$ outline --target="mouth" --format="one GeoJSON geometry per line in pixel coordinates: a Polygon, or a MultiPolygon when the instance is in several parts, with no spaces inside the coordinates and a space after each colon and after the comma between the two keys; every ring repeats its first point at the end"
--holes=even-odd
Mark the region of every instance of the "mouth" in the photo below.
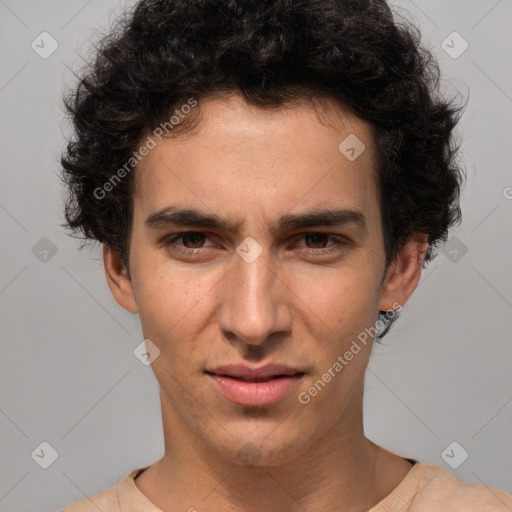
{"type": "Polygon", "coordinates": [[[223,374],[219,375],[209,372],[205,372],[208,374],[214,376],[225,377],[229,378],[243,382],[250,382],[254,383],[265,382],[269,382],[273,380],[282,378],[293,377],[300,375],[299,373],[292,375],[275,375],[270,377],[262,378],[249,378],[237,377],[223,374]]]}
{"type": "Polygon", "coordinates": [[[253,369],[243,366],[229,366],[219,367],[205,373],[211,380],[213,386],[220,395],[234,405],[245,407],[268,407],[281,401],[293,391],[299,384],[305,373],[296,369],[280,365],[269,365],[259,369],[253,369]]]}

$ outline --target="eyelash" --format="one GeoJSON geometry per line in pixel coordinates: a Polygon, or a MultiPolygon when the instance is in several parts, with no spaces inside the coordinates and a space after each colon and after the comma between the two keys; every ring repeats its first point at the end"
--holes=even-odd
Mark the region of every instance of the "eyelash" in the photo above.
{"type": "MultiPolygon", "coordinates": [[[[339,252],[343,246],[348,245],[348,241],[340,237],[321,232],[307,232],[300,235],[303,238],[308,235],[323,235],[337,242],[332,246],[325,248],[313,249],[315,248],[305,248],[306,252],[315,256],[320,256],[339,252]]],[[[163,241],[163,245],[168,248],[190,255],[198,254],[203,248],[197,248],[193,249],[174,246],[171,245],[176,241],[183,238],[184,235],[193,234],[202,235],[208,238],[208,237],[205,233],[196,231],[188,231],[170,236],[163,241]]]]}

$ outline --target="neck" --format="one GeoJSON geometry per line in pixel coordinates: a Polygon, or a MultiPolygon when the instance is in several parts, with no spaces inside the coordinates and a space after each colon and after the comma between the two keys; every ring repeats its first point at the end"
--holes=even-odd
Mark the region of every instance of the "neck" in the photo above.
{"type": "Polygon", "coordinates": [[[239,510],[245,512],[267,511],[312,512],[332,510],[334,504],[342,505],[345,512],[368,510],[388,495],[400,482],[411,468],[410,463],[376,445],[364,436],[361,413],[357,421],[345,422],[327,432],[303,453],[282,464],[258,466],[229,462],[220,454],[207,448],[170,414],[165,414],[163,407],[164,433],[166,447],[164,456],[140,476],[136,481],[136,485],[150,501],[163,510],[185,510],[205,512],[216,512],[220,510],[239,510]]]}

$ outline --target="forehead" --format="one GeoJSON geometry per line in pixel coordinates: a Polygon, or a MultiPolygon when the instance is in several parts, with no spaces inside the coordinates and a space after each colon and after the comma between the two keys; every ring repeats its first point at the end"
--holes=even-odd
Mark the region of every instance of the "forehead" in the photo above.
{"type": "Polygon", "coordinates": [[[378,215],[376,207],[378,203],[373,135],[370,125],[344,109],[333,100],[322,98],[312,101],[304,101],[278,108],[262,108],[248,104],[239,94],[210,98],[199,102],[199,122],[193,131],[160,141],[153,136],[156,144],[139,164],[135,173],[134,201],[136,214],[147,216],[171,204],[179,204],[210,211],[243,223],[247,215],[258,215],[270,221],[279,213],[324,207],[357,209],[367,212],[367,216],[378,215]]]}

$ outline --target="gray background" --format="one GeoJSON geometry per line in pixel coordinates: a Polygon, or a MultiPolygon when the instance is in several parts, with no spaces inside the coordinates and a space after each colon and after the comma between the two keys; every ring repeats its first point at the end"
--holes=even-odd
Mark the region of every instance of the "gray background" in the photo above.
{"type": "MultiPolygon", "coordinates": [[[[51,511],[106,489],[135,468],[151,464],[163,454],[158,388],[150,367],[143,366],[132,352],[142,339],[138,318],[122,310],[114,301],[105,282],[98,245],[78,252],[79,242],[63,234],[62,199],[58,160],[68,128],[61,112],[62,83],[72,83],[71,69],[78,69],[91,48],[90,39],[98,28],[106,31],[125,1],[0,0],[1,57],[0,82],[2,185],[0,189],[0,224],[2,247],[0,294],[2,353],[0,360],[0,512],[51,511]],[[60,46],[45,60],[30,47],[43,30],[49,32],[60,46]],[[58,452],[58,458],[45,470],[31,456],[35,449],[41,461],[50,453],[37,447],[45,440],[58,452]]],[[[364,425],[368,438],[396,453],[450,469],[460,479],[512,491],[512,371],[512,281],[510,224],[512,219],[511,129],[512,101],[511,32],[512,0],[434,1],[395,1],[398,10],[420,25],[425,40],[438,56],[448,92],[470,97],[461,125],[462,153],[469,179],[462,200],[464,222],[424,275],[417,291],[382,346],[375,347],[367,375],[364,425]],[[468,458],[455,470],[440,455],[454,440],[468,452],[468,458]],[[470,44],[467,50],[454,59],[440,45],[455,30],[470,44]]],[[[447,40],[452,52],[460,52],[462,41],[452,37],[447,40]]],[[[460,459],[462,451],[456,445],[450,459],[460,459]]]]}

